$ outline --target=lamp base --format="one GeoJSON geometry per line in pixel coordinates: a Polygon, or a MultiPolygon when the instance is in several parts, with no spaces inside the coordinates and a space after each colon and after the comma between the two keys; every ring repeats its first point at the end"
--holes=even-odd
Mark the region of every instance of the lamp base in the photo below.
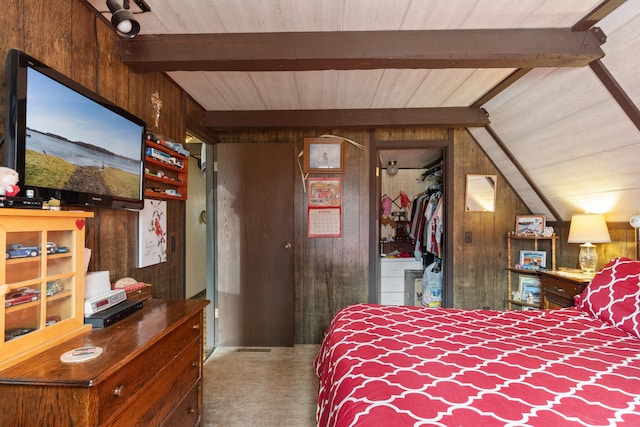
{"type": "Polygon", "coordinates": [[[596,249],[595,245],[590,243],[586,243],[580,246],[579,263],[582,273],[587,274],[595,274],[598,258],[596,249]]]}

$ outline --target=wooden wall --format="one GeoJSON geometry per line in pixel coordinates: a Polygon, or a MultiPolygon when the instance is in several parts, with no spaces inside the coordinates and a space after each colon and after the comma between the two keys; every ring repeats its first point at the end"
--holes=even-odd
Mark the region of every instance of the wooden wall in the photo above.
{"type": "MultiPolygon", "coordinates": [[[[144,120],[152,131],[180,142],[185,132],[185,112],[188,108],[191,120],[198,120],[198,109],[171,80],[158,73],[135,74],[120,62],[116,48],[118,38],[103,16],[95,16],[83,0],[44,2],[37,0],[6,0],[0,17],[0,56],[3,61],[10,47],[22,50],[144,120]],[[160,120],[156,129],[151,96],[157,92],[162,102],[160,120]]],[[[168,250],[168,262],[140,269],[135,268],[137,225],[137,213],[124,210],[96,209],[94,218],[88,222],[86,246],[92,250],[92,258],[89,267],[90,271],[109,270],[112,281],[128,276],[153,284],[153,292],[156,297],[169,298],[181,298],[184,294],[184,232],[185,210],[183,201],[167,201],[168,250]]],[[[0,115],[4,116],[4,95],[0,102],[0,115]]]]}
{"type": "MultiPolygon", "coordinates": [[[[333,314],[349,304],[369,301],[369,237],[370,233],[369,202],[376,192],[369,185],[370,172],[369,163],[370,149],[374,141],[430,141],[436,139],[446,139],[447,131],[443,129],[400,128],[396,129],[378,129],[372,132],[364,130],[310,130],[304,131],[240,132],[218,133],[220,143],[291,142],[296,148],[295,152],[302,151],[304,138],[329,133],[353,140],[365,146],[364,152],[350,144],[346,144],[345,173],[341,175],[343,180],[343,237],[335,239],[310,239],[306,237],[306,200],[301,180],[297,174],[294,188],[295,258],[294,262],[296,334],[296,343],[312,343],[319,342],[333,314]]],[[[505,256],[505,234],[513,229],[515,213],[526,213],[526,209],[502,177],[498,178],[498,205],[500,209],[495,213],[468,213],[464,211],[465,173],[499,173],[466,130],[456,130],[454,134],[455,156],[453,160],[455,182],[446,184],[446,196],[454,198],[453,228],[454,266],[454,305],[458,307],[479,308],[487,306],[502,309],[506,291],[505,256]],[[472,244],[464,244],[464,231],[473,231],[472,244]]]]}
{"type": "MultiPolygon", "coordinates": [[[[83,0],[44,2],[40,0],[5,0],[0,18],[0,54],[3,58],[11,46],[23,50],[145,120],[153,131],[180,141],[187,127],[205,132],[199,125],[203,111],[164,75],[157,73],[132,74],[120,61],[115,46],[118,38],[101,16],[95,17],[83,0]],[[159,125],[155,128],[151,97],[156,91],[163,103],[159,125]]],[[[318,343],[332,315],[347,304],[368,301],[369,267],[369,201],[375,191],[369,185],[369,149],[375,140],[430,140],[436,134],[446,134],[442,129],[403,128],[399,129],[354,130],[326,129],[301,131],[245,132],[216,134],[217,142],[293,142],[297,150],[301,152],[304,138],[332,132],[365,145],[364,152],[347,143],[346,172],[343,176],[344,234],[340,239],[306,239],[306,202],[299,174],[295,179],[295,287],[296,343],[318,343]]],[[[506,290],[506,233],[514,229],[515,215],[530,213],[466,130],[458,129],[454,133],[453,183],[447,183],[447,197],[454,197],[453,214],[453,264],[454,306],[469,308],[488,307],[502,309],[506,290]],[[497,208],[495,213],[464,212],[465,174],[498,174],[497,191],[497,208]],[[465,243],[464,232],[471,232],[472,243],[465,243]]],[[[112,280],[128,275],[153,284],[156,298],[183,298],[185,202],[168,201],[169,255],[166,263],[141,269],[135,268],[137,223],[137,214],[133,212],[101,209],[88,225],[87,245],[93,252],[90,270],[110,270],[112,280]]],[[[633,232],[629,225],[610,226],[614,243],[599,246],[602,260],[619,255],[633,256],[633,232]]],[[[558,266],[575,264],[579,247],[566,244],[567,224],[559,224],[558,266]]],[[[0,97],[0,114],[4,115],[4,97],[0,97]]]]}

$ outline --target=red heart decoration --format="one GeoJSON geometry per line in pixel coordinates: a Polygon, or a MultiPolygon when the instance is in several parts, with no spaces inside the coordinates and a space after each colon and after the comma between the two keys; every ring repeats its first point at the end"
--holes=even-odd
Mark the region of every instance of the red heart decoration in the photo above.
{"type": "Polygon", "coordinates": [[[82,230],[83,229],[85,224],[85,220],[81,218],[76,220],[76,227],[80,230],[82,230]]]}

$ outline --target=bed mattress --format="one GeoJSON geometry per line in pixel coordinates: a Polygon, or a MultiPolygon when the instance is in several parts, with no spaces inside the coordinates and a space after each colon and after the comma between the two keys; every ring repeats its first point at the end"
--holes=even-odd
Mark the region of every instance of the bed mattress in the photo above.
{"type": "Polygon", "coordinates": [[[619,425],[640,426],[640,339],[574,308],[524,311],[503,311],[387,306],[360,304],[344,308],[333,319],[326,333],[314,366],[319,379],[318,426],[603,426],[619,425]]]}

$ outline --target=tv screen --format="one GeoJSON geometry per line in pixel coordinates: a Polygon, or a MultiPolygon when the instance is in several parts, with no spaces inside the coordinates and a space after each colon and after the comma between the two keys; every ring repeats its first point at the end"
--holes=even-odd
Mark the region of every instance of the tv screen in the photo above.
{"type": "Polygon", "coordinates": [[[5,70],[7,94],[5,129],[5,165],[16,170],[20,176],[21,196],[31,196],[48,200],[52,198],[60,200],[63,205],[87,206],[138,209],[143,207],[143,185],[145,125],[143,121],[22,52],[13,49],[8,55],[5,70]]]}

